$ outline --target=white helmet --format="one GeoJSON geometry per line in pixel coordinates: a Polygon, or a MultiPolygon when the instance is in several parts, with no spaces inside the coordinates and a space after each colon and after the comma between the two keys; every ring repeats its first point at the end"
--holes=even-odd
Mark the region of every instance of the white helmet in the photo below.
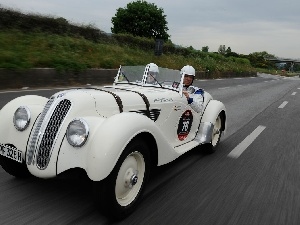
{"type": "Polygon", "coordinates": [[[149,70],[147,75],[147,79],[146,82],[150,84],[155,84],[157,82],[156,78],[159,72],[158,66],[156,64],[152,63],[148,64],[146,66],[147,68],[149,65],[149,70]]]}
{"type": "Polygon", "coordinates": [[[181,74],[191,75],[195,77],[195,70],[192,66],[188,65],[184,66],[181,70],[181,74]]]}
{"type": "Polygon", "coordinates": [[[149,71],[150,72],[155,73],[153,74],[158,74],[159,72],[158,66],[156,64],[152,63],[146,65],[149,66],[150,66],[149,71]]]}

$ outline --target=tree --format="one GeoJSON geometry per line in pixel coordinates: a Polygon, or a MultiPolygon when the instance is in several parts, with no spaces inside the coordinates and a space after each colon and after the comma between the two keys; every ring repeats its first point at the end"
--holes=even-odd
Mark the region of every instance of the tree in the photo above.
{"type": "Polygon", "coordinates": [[[219,54],[225,55],[226,53],[226,49],[225,45],[220,45],[218,51],[219,54]]]}
{"type": "Polygon", "coordinates": [[[230,47],[228,47],[226,51],[226,54],[230,54],[232,51],[230,47]]]}
{"type": "Polygon", "coordinates": [[[143,1],[137,0],[139,1],[128,3],[126,8],[118,8],[116,13],[114,17],[112,17],[112,22],[113,26],[111,29],[112,33],[116,34],[120,33],[124,33],[131,34],[137,36],[149,38],[162,39],[166,41],[170,37],[167,33],[168,29],[169,30],[167,26],[166,15],[164,15],[164,11],[162,8],[158,8],[154,3],[150,3],[143,1]]]}
{"type": "Polygon", "coordinates": [[[269,58],[274,58],[275,56],[270,54],[265,51],[262,52],[254,52],[248,55],[247,57],[249,60],[252,66],[258,68],[266,68],[275,67],[275,64],[266,60],[269,58]]]}
{"type": "Polygon", "coordinates": [[[208,52],[209,48],[208,46],[204,46],[203,48],[202,46],[202,52],[208,52]]]}
{"type": "Polygon", "coordinates": [[[227,57],[239,57],[239,54],[235,52],[232,52],[231,48],[229,46],[226,50],[225,55],[227,57]]]}
{"type": "Polygon", "coordinates": [[[234,52],[226,52],[225,56],[228,57],[240,57],[240,55],[238,53],[234,52]]]}

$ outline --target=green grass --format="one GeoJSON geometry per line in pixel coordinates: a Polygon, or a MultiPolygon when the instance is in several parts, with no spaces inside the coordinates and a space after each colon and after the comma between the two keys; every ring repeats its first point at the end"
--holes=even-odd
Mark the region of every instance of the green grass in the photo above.
{"type": "Polygon", "coordinates": [[[35,33],[24,33],[18,30],[0,30],[0,68],[17,69],[40,68],[55,68],[58,70],[66,70],[79,71],[91,68],[98,68],[113,69],[117,68],[121,65],[146,65],[147,63],[154,62],[160,66],[175,69],[180,69],[187,64],[193,65],[197,71],[203,71],[232,72],[236,73],[243,72],[255,71],[247,59],[235,58],[231,57],[227,58],[218,54],[208,53],[203,57],[185,57],[181,55],[169,55],[155,56],[153,51],[144,51],[137,48],[128,47],[110,43],[96,43],[85,39],[81,37],[77,37],[63,36],[52,34],[33,32],[35,33]]]}

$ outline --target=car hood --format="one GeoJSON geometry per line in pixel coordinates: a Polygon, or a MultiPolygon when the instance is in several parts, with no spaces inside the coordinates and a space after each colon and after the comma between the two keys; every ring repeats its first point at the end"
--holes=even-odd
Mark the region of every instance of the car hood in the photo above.
{"type": "Polygon", "coordinates": [[[95,110],[97,114],[103,117],[109,117],[116,114],[123,112],[141,112],[145,111],[155,109],[160,109],[162,104],[172,103],[180,99],[179,93],[171,90],[158,88],[149,88],[126,86],[120,86],[116,87],[112,86],[105,86],[107,87],[95,88],[73,89],[57,93],[54,97],[64,96],[62,97],[69,99],[76,110],[80,114],[84,111],[91,110],[95,110]],[[76,108],[80,106],[80,108],[76,108]]]}
{"type": "Polygon", "coordinates": [[[90,94],[95,98],[96,104],[96,108],[100,115],[105,116],[110,116],[110,115],[122,112],[136,112],[151,111],[157,109],[161,109],[163,103],[172,103],[179,98],[178,92],[165,89],[157,88],[145,88],[137,86],[120,86],[116,87],[112,86],[107,86],[99,91],[95,91],[90,94]]]}

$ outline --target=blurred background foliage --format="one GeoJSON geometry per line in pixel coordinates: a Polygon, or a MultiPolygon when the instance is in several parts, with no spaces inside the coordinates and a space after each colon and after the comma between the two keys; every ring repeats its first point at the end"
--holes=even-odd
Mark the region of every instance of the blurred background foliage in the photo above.
{"type": "Polygon", "coordinates": [[[273,63],[265,60],[265,56],[273,56],[265,52],[258,52],[247,55],[242,55],[231,51],[230,47],[226,50],[225,46],[220,45],[220,49],[225,48],[225,51],[213,52],[208,52],[208,46],[203,47],[202,50],[197,50],[192,47],[184,47],[176,45],[169,39],[164,41],[162,54],[158,56],[154,54],[156,42],[155,38],[150,38],[135,36],[127,33],[107,34],[96,27],[92,25],[73,24],[61,17],[57,18],[52,16],[48,16],[37,14],[26,14],[16,10],[0,7],[0,68],[13,69],[44,68],[55,68],[58,70],[66,70],[81,71],[90,68],[98,68],[113,69],[117,68],[121,65],[145,65],[150,62],[154,62],[160,66],[174,69],[178,69],[187,64],[194,66],[197,71],[204,71],[210,74],[233,73],[251,73],[259,71],[264,72],[275,73],[278,67],[273,63]]]}

